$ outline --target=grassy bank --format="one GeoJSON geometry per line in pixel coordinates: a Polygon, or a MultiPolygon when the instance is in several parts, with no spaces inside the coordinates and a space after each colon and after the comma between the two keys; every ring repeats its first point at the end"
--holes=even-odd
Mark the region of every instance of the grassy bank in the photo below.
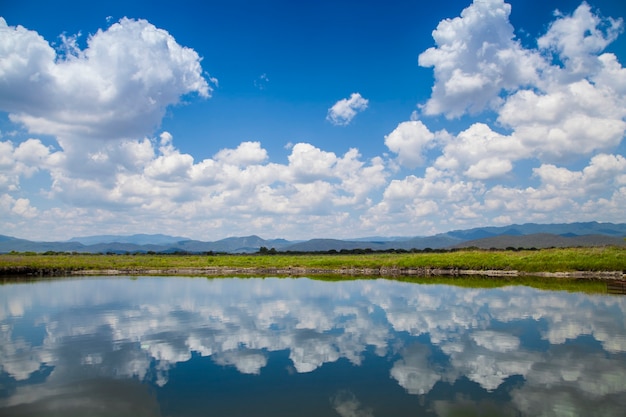
{"type": "Polygon", "coordinates": [[[307,270],[378,269],[426,269],[492,271],[517,271],[528,274],[538,273],[619,271],[626,272],[626,248],[609,247],[579,248],[509,251],[466,250],[440,253],[375,253],[354,255],[340,254],[327,255],[315,254],[296,255],[290,254],[216,255],[129,255],[63,254],[46,255],[38,254],[0,254],[0,271],[5,274],[23,271],[65,271],[70,272],[99,270],[164,271],[217,268],[266,270],[295,268],[307,270]]]}

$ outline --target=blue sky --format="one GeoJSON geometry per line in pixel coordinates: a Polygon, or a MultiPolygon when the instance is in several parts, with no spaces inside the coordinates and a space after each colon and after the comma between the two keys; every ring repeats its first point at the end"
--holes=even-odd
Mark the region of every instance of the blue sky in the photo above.
{"type": "Polygon", "coordinates": [[[105,2],[87,5],[81,2],[7,1],[0,8],[0,192],[0,234],[40,240],[60,240],[94,234],[166,233],[204,240],[253,234],[268,238],[291,238],[426,235],[455,229],[526,222],[624,221],[626,197],[626,99],[624,5],[617,1],[521,1],[483,0],[439,2],[402,1],[374,2],[352,1],[287,2],[231,1],[184,2],[105,2]]]}

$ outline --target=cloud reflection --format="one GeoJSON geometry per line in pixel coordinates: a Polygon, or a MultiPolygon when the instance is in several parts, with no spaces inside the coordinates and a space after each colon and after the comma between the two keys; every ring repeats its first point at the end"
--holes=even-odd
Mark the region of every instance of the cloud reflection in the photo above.
{"type": "Polygon", "coordinates": [[[345,390],[340,390],[331,400],[331,402],[335,411],[342,417],[374,417],[372,410],[363,406],[357,398],[352,392],[345,390]]]}
{"type": "MultiPolygon", "coordinates": [[[[384,280],[329,283],[304,279],[192,279],[164,278],[67,280],[26,285],[5,285],[0,288],[0,364],[2,374],[15,381],[33,381],[44,366],[53,369],[42,384],[17,386],[10,395],[0,398],[0,408],[36,403],[45,397],[56,398],[68,382],[121,380],[150,382],[164,388],[169,382],[169,372],[179,364],[190,361],[194,355],[210,358],[216,365],[235,368],[241,374],[262,375],[274,352],[286,352],[296,373],[310,373],[343,359],[358,367],[368,355],[389,358],[389,376],[409,394],[425,396],[440,382],[450,384],[465,378],[488,392],[500,389],[512,376],[521,376],[525,382],[510,393],[514,405],[530,415],[538,415],[548,393],[553,393],[565,403],[581,407],[626,391],[626,298],[533,290],[524,286],[477,290],[439,285],[416,285],[384,280]]],[[[348,395],[337,396],[332,405],[340,415],[372,415],[371,410],[362,408],[348,395]]],[[[435,410],[455,409],[456,405],[438,401],[435,410]]]]}

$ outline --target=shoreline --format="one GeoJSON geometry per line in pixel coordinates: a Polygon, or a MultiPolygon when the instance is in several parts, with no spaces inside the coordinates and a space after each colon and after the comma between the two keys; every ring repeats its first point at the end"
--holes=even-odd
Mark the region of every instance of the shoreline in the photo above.
{"type": "Polygon", "coordinates": [[[451,268],[447,269],[437,268],[391,268],[387,267],[377,268],[318,268],[296,267],[279,268],[211,267],[165,268],[160,269],[152,268],[83,269],[69,269],[14,267],[0,270],[0,275],[23,276],[59,277],[64,276],[92,276],[96,275],[109,276],[129,275],[134,276],[140,275],[207,276],[257,275],[262,276],[275,275],[282,276],[303,277],[311,275],[364,276],[370,277],[427,276],[447,276],[451,277],[468,276],[505,277],[509,278],[530,276],[552,278],[626,280],[626,274],[621,271],[573,271],[551,272],[529,272],[513,270],[475,270],[451,268]]]}

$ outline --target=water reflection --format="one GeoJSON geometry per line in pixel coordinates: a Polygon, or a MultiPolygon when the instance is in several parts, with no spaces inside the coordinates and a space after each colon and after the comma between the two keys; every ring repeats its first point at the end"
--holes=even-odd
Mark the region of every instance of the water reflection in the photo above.
{"type": "Polygon", "coordinates": [[[411,414],[447,416],[457,413],[508,415],[621,415],[626,405],[626,297],[542,291],[525,287],[507,287],[495,289],[467,289],[442,285],[420,285],[382,280],[324,282],[305,279],[209,279],[165,278],[64,280],[0,286],[0,415],[198,415],[305,415],[374,416],[411,414]]]}

